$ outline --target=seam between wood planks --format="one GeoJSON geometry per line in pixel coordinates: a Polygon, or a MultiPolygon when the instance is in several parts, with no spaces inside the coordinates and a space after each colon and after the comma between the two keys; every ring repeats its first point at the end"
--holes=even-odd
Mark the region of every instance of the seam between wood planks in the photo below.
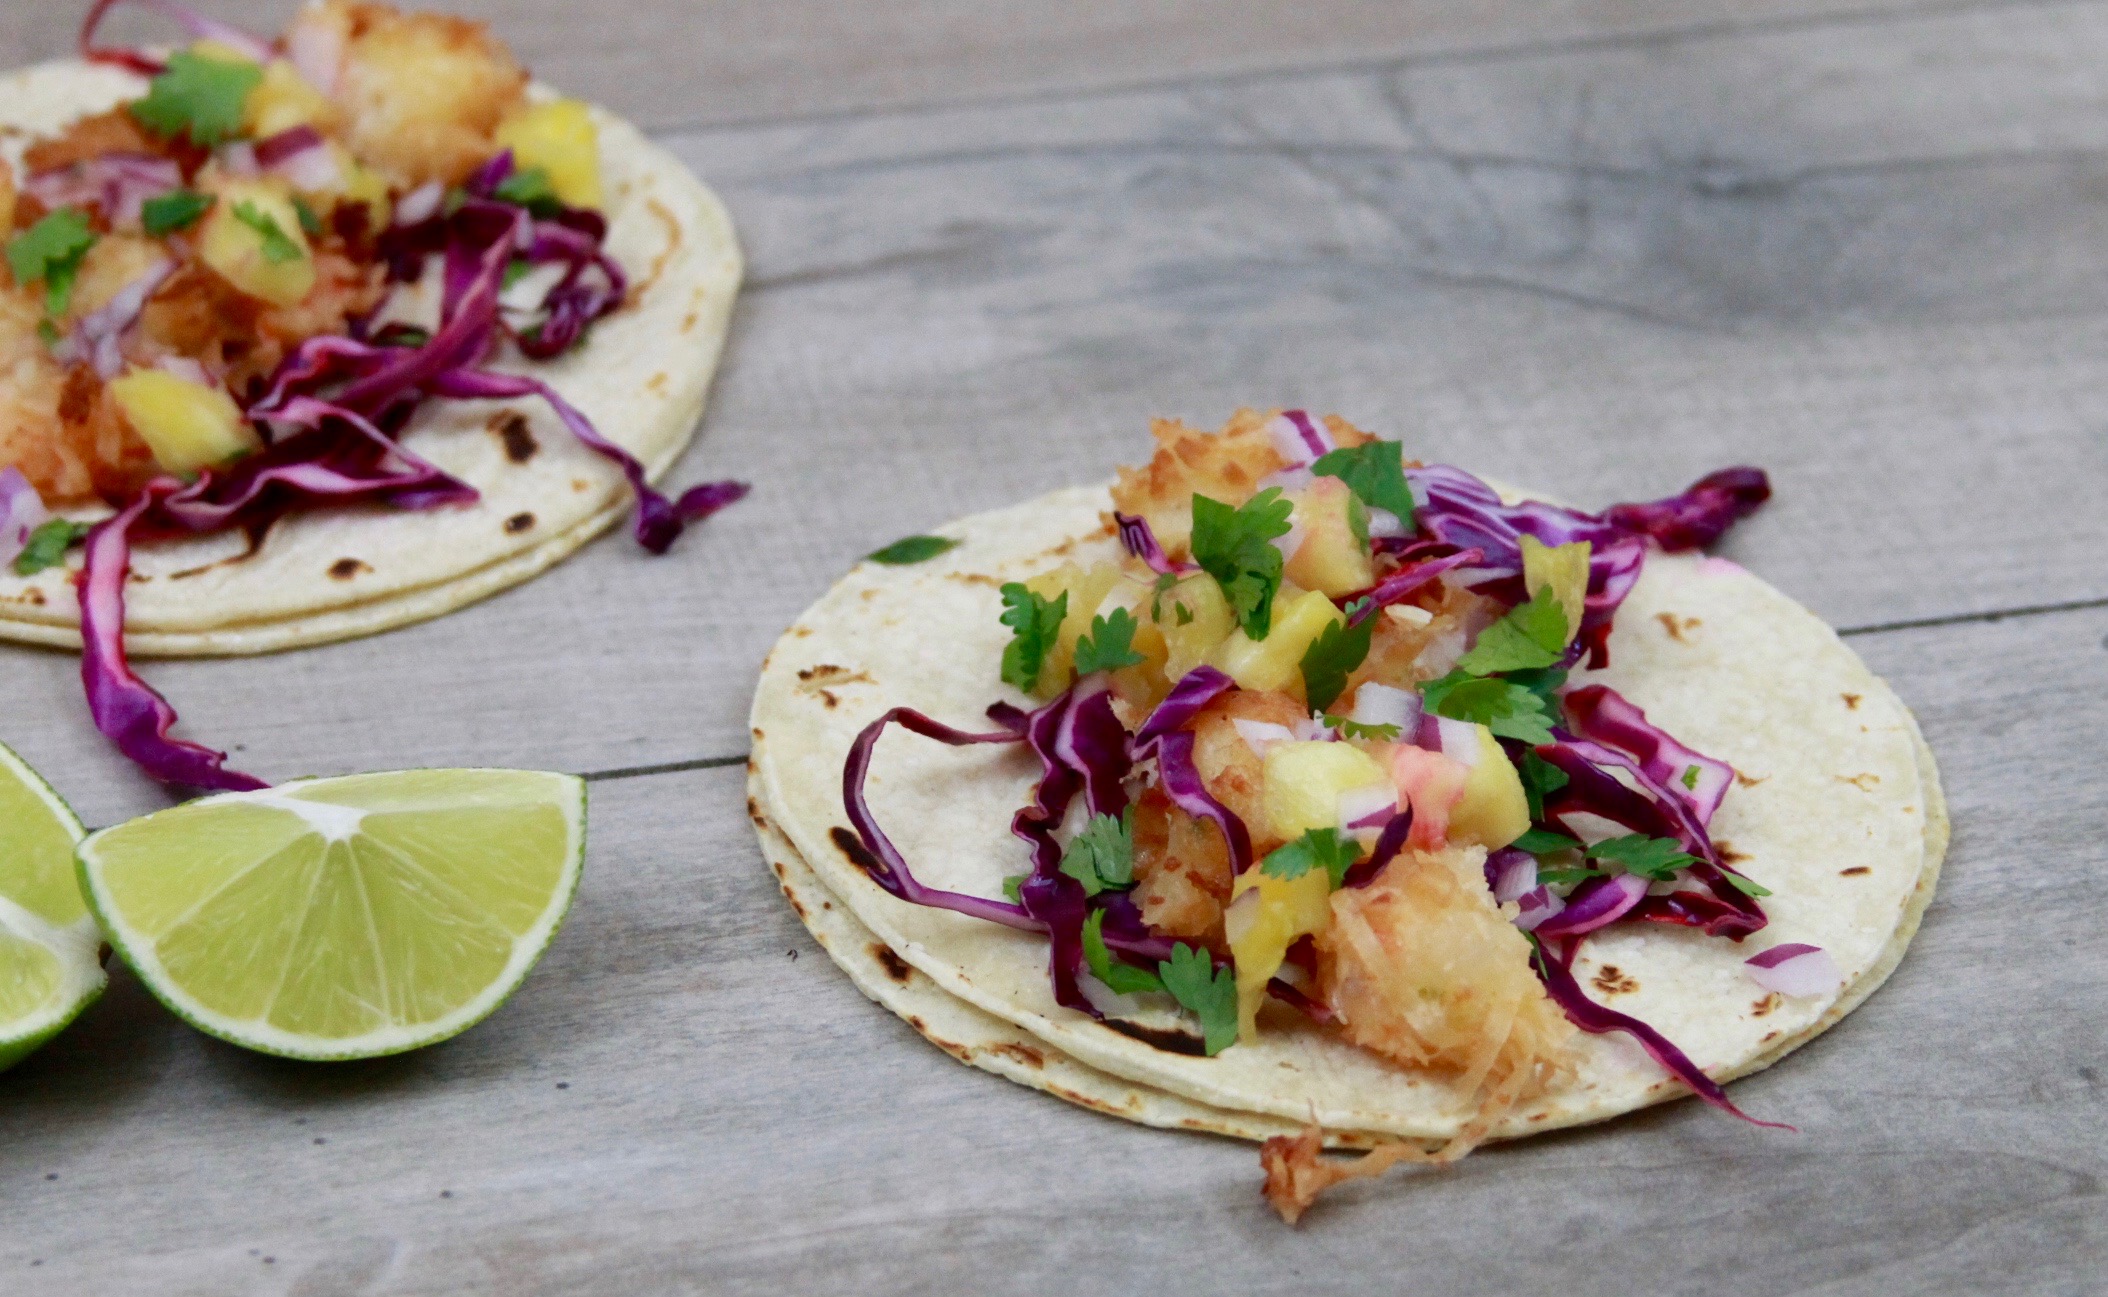
{"type": "Polygon", "coordinates": [[[1476,64],[1611,51],[1680,43],[1939,19],[1983,12],[2098,7],[2102,0],[1953,0],[1905,10],[1871,9],[1787,17],[1743,23],[1724,21],[1671,26],[1650,30],[1320,62],[1290,67],[1193,73],[1089,87],[975,95],[960,99],[670,123],[646,128],[645,135],[656,140],[721,131],[885,117],[925,115],[962,109],[1086,101],[1137,93],[1355,73],[1476,64]]]}
{"type": "MultiPolygon", "coordinates": [[[[1842,637],[1858,637],[1902,631],[1979,623],[1993,623],[2010,619],[2108,608],[2108,596],[1993,611],[1944,615],[1841,628],[1836,632],[1842,637]]],[[[579,776],[587,782],[600,782],[655,775],[740,766],[747,763],[748,753],[587,772],[579,776]]]]}

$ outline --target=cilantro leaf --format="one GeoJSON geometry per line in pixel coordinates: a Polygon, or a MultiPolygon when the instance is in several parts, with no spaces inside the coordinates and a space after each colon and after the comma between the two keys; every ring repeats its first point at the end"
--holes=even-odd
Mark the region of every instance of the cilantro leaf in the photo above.
{"type": "Polygon", "coordinates": [[[64,315],[83,257],[98,240],[84,215],[73,207],[63,207],[46,215],[29,229],[8,242],[5,253],[16,283],[25,287],[41,279],[46,285],[46,315],[54,318],[64,315]]]}
{"type": "Polygon", "coordinates": [[[1508,671],[1543,669],[1552,666],[1563,653],[1569,637],[1565,611],[1546,585],[1528,602],[1513,608],[1507,615],[1482,631],[1472,649],[1457,661],[1459,668],[1485,676],[1508,671]]]}
{"type": "Polygon", "coordinates": [[[1511,846],[1530,854],[1538,856],[1578,848],[1582,845],[1577,839],[1551,831],[1533,828],[1514,841],[1511,846]]]}
{"type": "Polygon", "coordinates": [[[1263,640],[1270,631],[1272,604],[1282,579],[1283,557],[1271,541],[1290,532],[1293,503],[1285,498],[1279,488],[1269,488],[1236,509],[1198,493],[1194,496],[1191,547],[1195,562],[1216,580],[1246,635],[1253,640],[1263,640]]]}
{"type": "Polygon", "coordinates": [[[1125,995],[1147,992],[1164,992],[1165,984],[1156,973],[1114,959],[1103,939],[1102,930],[1105,914],[1103,910],[1093,910],[1084,922],[1082,938],[1086,963],[1093,975],[1115,993],[1125,995]]]}
{"type": "Polygon", "coordinates": [[[1543,759],[1533,751],[1526,751],[1519,769],[1527,800],[1530,817],[1533,822],[1542,820],[1544,815],[1544,797],[1566,786],[1571,781],[1567,773],[1543,759]]]}
{"type": "Polygon", "coordinates": [[[1238,1027],[1237,996],[1234,973],[1229,967],[1215,971],[1211,955],[1178,942],[1174,947],[1170,958],[1160,963],[1158,970],[1165,988],[1181,1005],[1199,1018],[1202,1026],[1205,1053],[1210,1057],[1236,1042],[1238,1027]]]}
{"type": "Polygon", "coordinates": [[[1680,781],[1687,790],[1695,790],[1700,772],[1698,765],[1691,765],[1685,769],[1680,781]]]}
{"type": "Polygon", "coordinates": [[[1377,440],[1356,447],[1337,449],[1321,457],[1309,466],[1314,475],[1335,477],[1345,482],[1358,498],[1368,506],[1388,511],[1410,527],[1417,506],[1410,484],[1402,470],[1402,448],[1399,443],[1377,440]]]}
{"type": "Polygon", "coordinates": [[[1139,623],[1126,609],[1115,609],[1110,617],[1094,616],[1090,631],[1079,639],[1075,648],[1075,670],[1080,677],[1097,671],[1109,671],[1142,663],[1146,658],[1130,647],[1139,623]]]}
{"type": "Polygon", "coordinates": [[[1343,840],[1336,829],[1309,829],[1299,838],[1276,849],[1263,860],[1260,867],[1263,874],[1285,881],[1292,881],[1303,876],[1313,868],[1322,867],[1330,874],[1334,890],[1343,885],[1346,873],[1360,857],[1360,845],[1350,838],[1343,840]]]}
{"type": "Polygon", "coordinates": [[[1094,896],[1105,890],[1129,887],[1134,883],[1132,834],[1133,808],[1130,804],[1123,816],[1097,815],[1067,844],[1059,865],[1060,871],[1082,884],[1087,896],[1094,896]]]}
{"type": "Polygon", "coordinates": [[[1046,600],[1021,583],[1012,582],[1001,586],[1000,591],[1006,610],[1000,617],[1001,623],[1013,629],[1013,639],[1002,654],[1001,679],[1028,692],[1034,688],[1048,652],[1052,647],[1067,610],[1068,595],[1066,591],[1052,601],[1046,600]]]}
{"type": "Polygon", "coordinates": [[[210,148],[238,132],[242,122],[244,105],[251,90],[263,79],[263,69],[255,63],[215,58],[181,50],[168,58],[165,71],[152,79],[147,95],[128,106],[131,114],[144,128],[166,139],[186,133],[195,145],[210,148]]]}
{"type": "Polygon", "coordinates": [[[1599,871],[1587,867],[1547,868],[1540,866],[1537,877],[1540,885],[1563,885],[1580,883],[1588,879],[1602,876],[1599,871]]]}
{"type": "Polygon", "coordinates": [[[544,168],[532,167],[513,172],[493,190],[493,194],[497,199],[527,208],[534,216],[551,217],[561,211],[563,205],[555,193],[550,176],[544,168]]]}
{"type": "Polygon", "coordinates": [[[1398,738],[1402,728],[1395,724],[1366,724],[1330,713],[1324,713],[1322,722],[1344,738],[1351,739],[1390,741],[1398,738]]]}
{"type": "Polygon", "coordinates": [[[75,545],[83,541],[91,529],[90,524],[72,522],[62,518],[53,518],[39,525],[31,534],[25,547],[14,561],[14,569],[18,575],[29,576],[62,563],[67,552],[75,545]]]}
{"type": "Polygon", "coordinates": [[[909,565],[928,561],[962,544],[958,539],[926,535],[917,535],[903,538],[867,555],[867,560],[889,565],[909,565]]]}
{"type": "Polygon", "coordinates": [[[300,259],[304,254],[300,246],[283,230],[275,219],[251,201],[236,202],[232,210],[235,219],[260,235],[262,240],[261,250],[265,261],[270,264],[281,264],[300,259]]]}
{"type": "Polygon", "coordinates": [[[1311,709],[1322,711],[1333,703],[1343,691],[1348,675],[1362,664],[1370,650],[1374,628],[1374,618],[1363,621],[1357,626],[1338,621],[1328,625],[1304,651],[1300,667],[1311,709]]]}
{"type": "Polygon", "coordinates": [[[1735,890],[1752,897],[1765,897],[1773,895],[1771,890],[1732,870],[1722,868],[1720,872],[1722,880],[1735,890]]]}
{"type": "Polygon", "coordinates": [[[318,237],[324,232],[324,226],[319,216],[299,195],[294,195],[290,200],[298,222],[303,232],[311,238],[318,237]]]}
{"type": "Polygon", "coordinates": [[[159,237],[190,226],[209,210],[215,201],[212,196],[184,188],[177,188],[145,201],[141,213],[143,228],[148,235],[159,237]]]}
{"type": "Polygon", "coordinates": [[[1030,875],[1017,874],[1004,877],[1002,889],[1007,899],[1013,904],[1021,904],[1021,887],[1030,875]]]}
{"type": "Polygon", "coordinates": [[[1641,834],[1632,834],[1602,841],[1584,849],[1588,858],[1620,864],[1626,872],[1665,882],[1679,870],[1696,863],[1697,858],[1683,851],[1680,844],[1673,839],[1649,837],[1641,834]]]}
{"type": "Polygon", "coordinates": [[[1521,684],[1496,677],[1479,677],[1459,669],[1438,680],[1428,682],[1421,687],[1425,706],[1439,715],[1486,725],[1496,735],[1534,745],[1552,742],[1551,717],[1546,697],[1521,684]]]}

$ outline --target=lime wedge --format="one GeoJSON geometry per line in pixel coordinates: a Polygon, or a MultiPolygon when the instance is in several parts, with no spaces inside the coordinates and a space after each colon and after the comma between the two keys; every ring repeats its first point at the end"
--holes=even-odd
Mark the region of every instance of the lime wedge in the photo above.
{"type": "Polygon", "coordinates": [[[206,1033],[258,1051],[302,1059],[339,1060],[403,1052],[451,1037],[493,1012],[522,981],[553,937],[575,893],[583,859],[585,798],[582,780],[556,773],[464,769],[410,771],[297,781],[276,788],[208,797],[95,833],[79,849],[81,887],[119,954],[163,1004],[206,1033]]]}
{"type": "Polygon", "coordinates": [[[101,937],[74,880],[74,849],[84,833],[79,821],[56,793],[9,749],[0,744],[0,1071],[12,1066],[60,1031],[101,994],[106,981],[98,956],[101,937]]]}

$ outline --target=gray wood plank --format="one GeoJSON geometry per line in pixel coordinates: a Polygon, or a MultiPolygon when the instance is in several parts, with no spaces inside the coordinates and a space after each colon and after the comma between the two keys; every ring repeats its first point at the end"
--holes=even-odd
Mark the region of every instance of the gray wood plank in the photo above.
{"type": "Polygon", "coordinates": [[[576,910],[545,962],[506,1009],[455,1042],[395,1060],[328,1069],[266,1061],[191,1034],[123,976],[75,1030],[0,1081],[0,1187],[9,1205],[0,1286],[213,1294],[1072,1291],[1269,1292],[1461,1291],[1708,1294],[2094,1292],[2108,1225],[2098,1194],[2107,955],[2096,938],[2108,763],[2100,748],[2108,610],[1863,636],[1858,645],[1918,708],[1953,797],[1957,844],[1917,945],[1889,986],[1826,1037],[1735,1090],[1750,1112],[1800,1126],[1800,1134],[1750,1129],[1688,1101],[1609,1125],[1478,1154],[1448,1174],[1351,1187],[1289,1232],[1260,1204],[1251,1146],[1145,1130],[1095,1116],[954,1063],[860,996],[799,929],[763,868],[744,817],[739,769],[602,782],[593,788],[591,860],[576,910]]]}
{"type": "MultiPolygon", "coordinates": [[[[619,768],[742,752],[749,683],[772,637],[857,556],[897,536],[1106,472],[1141,451],[1150,414],[1216,421],[1241,402],[1335,409],[1441,457],[1597,504],[1666,492],[1726,462],[1773,469],[1780,497],[1731,541],[1730,551],[1837,623],[1861,625],[2101,597],[2108,452],[2107,188],[2108,78],[2090,52],[2108,41],[2108,7],[2085,4],[1919,18],[1866,28],[1696,37],[1611,49],[1014,105],[690,133],[670,143],[725,194],[740,219],[753,270],[705,434],[677,477],[748,476],[757,493],[656,561],[613,536],[525,588],[437,623],[368,641],[265,660],[152,665],[198,737],[233,745],[266,777],[449,761],[619,768]]],[[[13,692],[5,734],[109,820],[155,802],[86,725],[70,657],[0,650],[13,692]]]]}
{"type": "MultiPolygon", "coordinates": [[[[1261,0],[1089,0],[1054,6],[1023,0],[927,0],[911,5],[859,5],[830,0],[724,0],[704,6],[672,0],[625,0],[584,10],[567,0],[465,0],[436,7],[490,21],[533,68],[554,83],[607,103],[648,126],[717,124],[1131,86],[1197,75],[1246,74],[1406,57],[1471,57],[1502,48],[1650,37],[1665,32],[1865,21],[1890,14],[1966,7],[1972,0],[1633,0],[1607,5],[1568,0],[1553,4],[1487,5],[1467,0],[1419,0],[1391,5],[1328,0],[1286,6],[1261,0]]],[[[69,54],[84,3],[18,3],[0,17],[0,67],[69,54]]],[[[209,6],[260,31],[274,29],[299,7],[294,0],[259,0],[238,6],[209,6]]],[[[120,14],[110,33],[136,41],[166,34],[150,21],[120,14]]]]}

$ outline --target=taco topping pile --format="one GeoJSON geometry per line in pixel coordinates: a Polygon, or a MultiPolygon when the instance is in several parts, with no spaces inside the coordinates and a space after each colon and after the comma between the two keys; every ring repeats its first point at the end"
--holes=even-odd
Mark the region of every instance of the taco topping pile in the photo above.
{"type": "Polygon", "coordinates": [[[638,494],[637,539],[662,553],[684,527],[745,494],[739,483],[709,483],[671,500],[648,487],[643,466],[540,379],[485,368],[507,351],[542,360],[576,347],[594,322],[623,306],[629,281],[602,246],[606,233],[597,131],[584,103],[530,98],[527,73],[480,24],[349,0],[318,0],[277,41],[263,41],[164,0],[147,0],[195,38],[166,57],[95,46],[95,30],[114,0],[98,0],[82,28],[82,54],[150,77],[141,96],[28,144],[17,170],[0,162],[0,231],[7,232],[0,298],[0,561],[29,576],[86,545],[80,592],[86,688],[99,727],[148,772],[175,784],[232,790],[262,785],[224,766],[224,755],[168,736],[175,713],[125,663],[123,588],[133,541],[263,526],[292,509],[352,501],[421,509],[475,500],[476,490],[408,452],[395,438],[426,399],[542,399],[585,445],[619,465],[638,494]],[[92,528],[51,513],[117,510],[92,528]]]}
{"type": "MultiPolygon", "coordinates": [[[[1571,668],[1606,666],[1612,622],[1650,550],[1704,547],[1769,497],[1766,475],[1748,467],[1714,472],[1677,497],[1591,515],[1534,501],[1512,502],[1455,467],[1422,465],[1340,419],[1243,411],[1215,436],[1159,421],[1153,460],[1121,474],[1112,494],[1124,560],[1056,569],[1003,588],[1001,679],[1041,701],[1035,711],[994,704],[994,732],[962,733],[900,707],[861,733],[845,768],[845,803],[876,883],[901,898],[1048,935],[1053,993],[1062,1006],[1114,1021],[1141,996],[1169,996],[1199,1029],[1191,1051],[1213,1055],[1266,1031],[1270,1016],[1294,1013],[1387,1060],[1447,1077],[1479,1104],[1462,1135],[1434,1154],[1400,1143],[1351,1165],[1320,1160],[1318,1131],[1267,1145],[1268,1195],[1291,1220],[1329,1183],[1401,1160],[1444,1161],[1463,1154],[1506,1113],[1571,1075],[1576,1032],[1624,1032],[1706,1101],[1739,1115],[1722,1090],[1660,1032],[1585,997],[1570,970],[1588,935],[1616,923],[1673,923],[1735,942],[1764,927],[1763,888],[1733,870],[1707,832],[1735,772],[1681,743],[1607,686],[1568,684],[1571,668]],[[1025,743],[1044,766],[1033,800],[1012,821],[1030,859],[997,899],[923,887],[872,816],[863,787],[877,739],[891,723],[946,743],[1025,743]]],[[[1759,958],[1798,963],[1796,989],[1837,975],[1819,949],[1793,946],[1759,958]]]]}

